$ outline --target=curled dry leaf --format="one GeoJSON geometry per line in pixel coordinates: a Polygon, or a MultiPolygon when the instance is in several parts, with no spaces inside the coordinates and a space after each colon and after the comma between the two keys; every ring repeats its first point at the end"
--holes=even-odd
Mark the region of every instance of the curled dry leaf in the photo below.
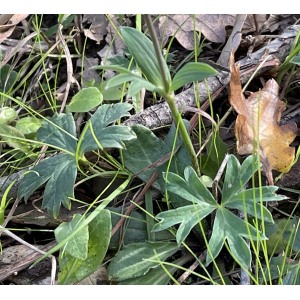
{"type": "Polygon", "coordinates": [[[230,88],[230,94],[229,101],[238,114],[235,126],[235,132],[237,139],[237,152],[242,155],[251,154],[259,139],[260,153],[260,158],[263,165],[263,169],[266,174],[270,185],[273,185],[272,170],[276,170],[280,172],[287,171],[294,159],[295,155],[295,148],[288,145],[295,139],[298,130],[295,122],[286,124],[281,126],[278,125],[282,113],[285,108],[284,102],[280,100],[278,95],[279,87],[277,83],[274,79],[270,79],[265,85],[263,89],[259,92],[252,93],[246,100],[242,92],[239,71],[239,66],[234,66],[234,57],[232,52],[230,59],[230,69],[231,73],[230,88]]]}
{"type": "Polygon", "coordinates": [[[10,36],[14,30],[16,25],[28,16],[28,14],[14,14],[10,19],[6,25],[1,25],[0,28],[0,44],[1,44],[3,40],[10,36]]]}

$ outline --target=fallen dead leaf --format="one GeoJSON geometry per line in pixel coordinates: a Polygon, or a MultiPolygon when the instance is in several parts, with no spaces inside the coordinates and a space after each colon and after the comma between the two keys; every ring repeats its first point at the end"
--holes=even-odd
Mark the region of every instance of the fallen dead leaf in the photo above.
{"type": "MultiPolygon", "coordinates": [[[[159,41],[163,40],[163,46],[165,45],[169,37],[174,35],[180,26],[182,26],[175,36],[178,41],[182,46],[188,50],[194,50],[193,15],[183,14],[171,14],[159,17],[158,21],[153,23],[159,40],[159,41]]],[[[225,42],[226,38],[226,34],[225,27],[229,25],[229,26],[233,26],[235,21],[236,15],[224,14],[196,14],[195,19],[195,29],[203,34],[208,40],[212,42],[219,43],[225,42]]],[[[254,24],[250,21],[250,17],[245,20],[244,28],[253,28],[254,24]]],[[[156,15],[152,15],[152,17],[156,17],[156,15]]]]}
{"type": "Polygon", "coordinates": [[[237,150],[240,155],[251,154],[258,141],[256,137],[259,137],[260,157],[262,164],[270,185],[273,185],[272,169],[281,172],[286,172],[293,161],[295,156],[295,148],[288,145],[295,139],[298,129],[295,122],[286,124],[281,126],[278,125],[282,113],[285,108],[285,103],[279,99],[278,93],[279,89],[277,82],[273,79],[268,80],[263,89],[259,92],[252,93],[246,100],[242,92],[239,71],[240,67],[234,65],[234,56],[232,52],[230,59],[230,67],[231,73],[229,101],[238,114],[235,126],[235,132],[237,140],[237,150]]]}
{"type": "MultiPolygon", "coordinates": [[[[97,84],[101,83],[101,79],[95,69],[91,68],[94,66],[98,65],[99,63],[99,59],[86,56],[83,61],[83,65],[84,69],[82,77],[83,77],[83,86],[85,86],[87,81],[90,80],[95,80],[96,85],[97,84]]],[[[79,58],[77,61],[77,67],[81,68],[82,66],[82,58],[79,58]]]]}
{"type": "Polygon", "coordinates": [[[112,47],[111,47],[114,54],[117,54],[123,56],[123,50],[121,49],[126,47],[126,46],[123,40],[120,36],[119,34],[120,32],[121,26],[116,15],[110,14],[109,13],[110,20],[109,24],[108,22],[107,31],[108,33],[105,39],[105,40],[109,46],[113,41],[112,47]],[[118,32],[116,30],[117,28],[118,32]],[[114,25],[111,24],[113,23],[114,25]]]}
{"type": "Polygon", "coordinates": [[[15,28],[16,25],[23,20],[29,15],[27,14],[14,14],[10,19],[6,25],[1,25],[0,28],[0,45],[3,41],[3,40],[10,36],[13,32],[15,28]]]}
{"type": "Polygon", "coordinates": [[[84,29],[84,34],[91,39],[96,41],[98,45],[100,42],[107,33],[107,29],[108,21],[105,16],[106,15],[100,14],[85,14],[83,19],[83,23],[84,22],[92,23],[92,27],[89,29],[84,29]]]}

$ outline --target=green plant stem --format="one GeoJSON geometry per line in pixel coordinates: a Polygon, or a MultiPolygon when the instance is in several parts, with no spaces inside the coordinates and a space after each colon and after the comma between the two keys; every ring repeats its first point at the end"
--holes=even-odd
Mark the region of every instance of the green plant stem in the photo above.
{"type": "Polygon", "coordinates": [[[146,14],[144,16],[149,32],[150,36],[151,36],[154,47],[156,54],[156,56],[158,60],[164,83],[165,91],[167,93],[169,92],[169,88],[170,88],[168,77],[166,73],[166,71],[164,67],[164,61],[158,41],[150,15],[146,14]]]}
{"type": "Polygon", "coordinates": [[[175,102],[175,95],[173,91],[169,93],[169,81],[164,66],[164,62],[160,47],[154,29],[150,16],[146,14],[145,19],[154,47],[159,64],[161,72],[162,72],[165,89],[162,94],[162,95],[166,100],[169,106],[176,123],[178,124],[180,133],[187,148],[192,162],[193,167],[199,177],[201,176],[200,168],[196,154],[192,143],[189,135],[182,120],[181,115],[179,112],[175,102]]]}
{"type": "Polygon", "coordinates": [[[196,154],[188,132],[184,124],[175,102],[175,97],[174,92],[164,95],[164,96],[169,106],[176,123],[178,124],[180,133],[182,138],[189,153],[192,163],[194,169],[199,177],[201,176],[200,168],[196,154]]]}

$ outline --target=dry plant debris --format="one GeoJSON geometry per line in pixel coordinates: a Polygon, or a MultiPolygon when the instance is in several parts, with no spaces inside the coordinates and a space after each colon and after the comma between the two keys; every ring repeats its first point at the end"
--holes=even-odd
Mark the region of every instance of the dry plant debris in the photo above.
{"type": "Polygon", "coordinates": [[[242,92],[239,70],[239,65],[236,67],[234,63],[234,57],[232,52],[230,59],[230,69],[231,73],[230,88],[230,95],[229,99],[230,103],[234,108],[238,114],[235,126],[235,132],[237,139],[237,150],[240,155],[244,155],[253,153],[253,147],[257,148],[257,143],[259,143],[260,151],[260,157],[262,164],[270,185],[273,185],[272,170],[276,170],[280,172],[287,171],[295,157],[295,148],[289,146],[296,137],[298,129],[295,122],[279,126],[278,124],[281,118],[282,113],[285,108],[285,103],[279,99],[278,93],[279,89],[277,82],[273,79],[268,80],[262,90],[258,92],[252,93],[246,100],[242,92]]]}
{"type": "MultiPolygon", "coordinates": [[[[176,34],[176,38],[183,47],[189,50],[194,50],[195,45],[194,44],[193,21],[193,17],[189,15],[185,14],[169,14],[168,16],[164,15],[159,17],[158,21],[153,24],[156,28],[156,32],[160,40],[163,38],[163,45],[165,45],[169,37],[174,35],[180,26],[182,26],[176,34]]],[[[229,25],[234,25],[236,15],[226,14],[196,14],[195,17],[195,26],[196,30],[201,31],[205,38],[212,42],[221,43],[226,41],[226,34],[225,27],[229,25]]],[[[248,29],[253,28],[253,25],[249,17],[246,20],[244,27],[248,29]]]]}
{"type": "Polygon", "coordinates": [[[0,43],[2,43],[2,41],[10,36],[13,32],[17,24],[23,20],[29,15],[27,14],[14,14],[9,20],[6,25],[2,25],[0,22],[0,43]]]}

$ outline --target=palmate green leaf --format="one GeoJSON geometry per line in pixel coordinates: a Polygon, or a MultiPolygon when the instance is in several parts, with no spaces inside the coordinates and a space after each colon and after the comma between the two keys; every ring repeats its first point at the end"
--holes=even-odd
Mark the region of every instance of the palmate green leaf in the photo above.
{"type": "Polygon", "coordinates": [[[71,202],[69,198],[74,198],[74,192],[73,187],[75,183],[77,172],[77,168],[76,163],[74,159],[71,155],[66,155],[65,160],[61,162],[61,164],[56,167],[51,177],[46,186],[43,199],[42,208],[47,208],[48,213],[52,216],[57,217],[59,213],[60,204],[62,203],[66,208],[71,209],[71,202]]]}
{"type": "MultiPolygon", "coordinates": [[[[249,231],[253,240],[257,240],[257,235],[259,239],[263,240],[267,239],[263,233],[257,231],[257,229],[251,225],[235,215],[224,207],[218,209],[215,217],[212,235],[209,242],[209,247],[212,253],[214,258],[219,254],[224,244],[224,240],[226,239],[231,250],[233,254],[238,260],[240,263],[249,268],[251,260],[251,255],[250,250],[245,241],[242,237],[250,238],[249,231]]],[[[209,252],[207,252],[206,265],[208,265],[212,260],[209,252]]]]}
{"type": "MultiPolygon", "coordinates": [[[[243,211],[244,208],[243,199],[248,199],[245,201],[245,205],[247,213],[253,216],[257,215],[258,218],[262,219],[261,210],[261,205],[259,204],[260,200],[260,188],[253,189],[249,189],[245,191],[244,190],[236,194],[229,199],[226,204],[226,207],[236,209],[243,211]]],[[[286,196],[280,195],[275,194],[275,191],[279,188],[275,186],[263,186],[261,189],[262,194],[262,198],[264,202],[271,201],[280,201],[288,198],[286,196]]],[[[268,222],[273,222],[272,215],[267,208],[263,206],[263,210],[264,220],[268,222]]]]}
{"type": "MultiPolygon", "coordinates": [[[[136,138],[135,134],[129,127],[125,126],[113,126],[105,127],[108,125],[116,121],[122,117],[131,115],[127,112],[132,109],[132,105],[125,103],[118,103],[113,105],[104,104],[98,108],[91,118],[92,127],[96,137],[103,148],[110,147],[121,148],[125,148],[123,141],[126,140],[130,140],[136,138]]],[[[83,138],[80,148],[80,154],[92,150],[99,149],[99,147],[93,136],[90,128],[89,127],[83,138]]]]}
{"type": "Polygon", "coordinates": [[[226,204],[230,197],[234,195],[249,181],[253,174],[258,170],[258,165],[256,155],[253,163],[253,158],[251,155],[247,157],[241,166],[237,159],[234,155],[230,155],[227,164],[225,178],[223,187],[222,192],[222,204],[226,204]]]}
{"type": "Polygon", "coordinates": [[[103,102],[103,97],[100,91],[95,87],[88,87],[90,88],[85,88],[79,91],[72,99],[70,103],[67,107],[67,110],[71,112],[87,112],[94,108],[103,102]]]}
{"type": "MultiPolygon", "coordinates": [[[[127,150],[123,152],[123,156],[125,165],[132,173],[137,173],[150,165],[170,152],[171,152],[176,132],[176,128],[174,123],[164,141],[156,137],[151,130],[141,125],[136,125],[132,126],[132,130],[136,133],[137,139],[130,140],[125,142],[126,148],[127,150]]],[[[172,158],[172,160],[169,171],[183,176],[185,167],[192,164],[187,150],[184,144],[177,138],[176,147],[180,143],[181,145],[179,149],[172,158]]],[[[154,182],[153,186],[164,193],[165,191],[165,180],[161,174],[167,170],[169,161],[167,161],[157,168],[158,174],[158,179],[154,182]]],[[[169,194],[172,204],[176,207],[182,206],[188,204],[188,202],[177,195],[169,192],[169,194]]],[[[138,175],[139,178],[147,183],[155,171],[155,167],[138,175]]],[[[189,122],[184,119],[184,123],[188,130],[189,122]]]]}
{"type": "MultiPolygon", "coordinates": [[[[75,281],[80,281],[88,276],[94,272],[99,267],[103,260],[106,254],[108,247],[110,239],[111,231],[111,222],[110,213],[107,209],[102,209],[99,213],[88,225],[88,231],[89,235],[87,257],[83,260],[77,259],[65,252],[62,256],[62,250],[60,251],[59,262],[60,272],[58,278],[58,283],[61,285],[66,285],[71,283],[75,281]]],[[[86,215],[89,216],[90,214],[86,215]]]]}
{"type": "MultiPolygon", "coordinates": [[[[150,165],[158,159],[163,155],[164,142],[153,134],[151,130],[141,125],[133,125],[132,129],[135,133],[138,139],[133,139],[129,141],[125,142],[126,147],[127,151],[124,151],[123,154],[124,161],[126,168],[135,174],[150,165]]],[[[155,171],[155,169],[150,169],[140,174],[139,178],[147,183],[155,171]]],[[[156,182],[153,187],[159,188],[159,186],[156,182]]]]}
{"type": "MultiPolygon", "coordinates": [[[[74,193],[73,188],[77,173],[77,166],[75,156],[77,146],[77,142],[75,130],[75,123],[72,114],[65,114],[55,115],[48,121],[43,121],[43,127],[39,128],[37,135],[37,139],[67,152],[66,154],[56,156],[43,161],[33,168],[31,173],[25,175],[18,191],[18,198],[24,197],[26,202],[31,194],[39,187],[48,180],[44,194],[42,208],[47,208],[50,215],[54,218],[58,216],[61,203],[69,210],[71,206],[70,197],[74,197],[74,193]]],[[[114,106],[106,105],[99,107],[91,119],[95,133],[103,147],[114,147],[121,148],[123,144],[122,140],[135,138],[135,134],[127,126],[114,126],[106,128],[107,125],[125,115],[128,115],[127,111],[132,107],[130,104],[119,103],[114,106]]],[[[80,156],[86,151],[100,148],[95,141],[89,129],[83,139],[80,156]]]]}
{"type": "Polygon", "coordinates": [[[209,191],[194,171],[192,167],[187,167],[184,172],[185,180],[176,174],[172,173],[168,173],[168,180],[166,185],[166,189],[178,195],[187,200],[195,203],[196,204],[177,208],[177,209],[159,213],[156,217],[163,220],[153,227],[153,231],[159,231],[167,228],[179,223],[181,223],[176,235],[176,240],[178,244],[182,243],[188,235],[193,227],[213,211],[219,206],[209,191]]]}
{"type": "Polygon", "coordinates": [[[218,73],[214,68],[207,64],[203,63],[189,62],[191,63],[188,63],[177,72],[172,81],[172,84],[170,88],[170,92],[176,90],[181,87],[187,83],[190,83],[194,81],[201,80],[208,77],[217,75],[218,73]]]}
{"type": "MultiPolygon", "coordinates": [[[[257,213],[257,217],[261,217],[259,201],[260,201],[259,193],[258,189],[242,191],[241,181],[245,184],[250,177],[249,172],[249,165],[252,170],[252,157],[246,159],[240,168],[237,160],[231,155],[227,161],[231,163],[226,171],[225,183],[227,179],[227,192],[227,201],[223,201],[223,195],[221,205],[217,204],[209,190],[205,186],[197,176],[196,172],[190,167],[185,168],[184,179],[173,173],[168,173],[168,181],[166,185],[167,190],[174,193],[195,204],[180,208],[160,213],[156,217],[162,220],[154,226],[153,231],[160,231],[176,224],[181,223],[176,235],[177,242],[180,243],[186,238],[190,231],[197,223],[197,222],[216,209],[217,211],[212,236],[209,244],[214,258],[218,255],[222,248],[226,239],[234,255],[243,265],[248,266],[251,258],[249,250],[245,243],[241,241],[243,237],[248,237],[248,227],[253,240],[257,240],[257,235],[261,239],[267,239],[264,235],[251,225],[231,213],[226,207],[244,210],[243,200],[245,200],[246,213],[255,214],[254,205],[256,205],[257,213]],[[230,182],[238,184],[238,187],[230,186],[230,182]],[[233,173],[240,180],[238,181],[234,178],[233,173]],[[253,200],[253,192],[255,192],[255,196],[253,200]],[[231,177],[226,174],[230,172],[231,177]]],[[[278,187],[263,187],[262,192],[268,201],[281,200],[285,198],[284,196],[278,196],[274,192],[278,187]]],[[[271,215],[267,209],[263,208],[264,217],[269,221],[273,221],[271,215]]],[[[208,258],[208,264],[211,260],[210,255],[208,258]]]]}
{"type": "Polygon", "coordinates": [[[208,205],[215,208],[219,207],[219,205],[214,198],[210,192],[197,175],[193,168],[190,166],[185,168],[184,173],[184,179],[177,175],[178,174],[170,173],[168,175],[168,180],[166,185],[166,189],[184,198],[189,200],[190,202],[194,202],[201,205],[203,204],[208,205]]]}
{"type": "Polygon", "coordinates": [[[181,223],[176,235],[176,240],[178,244],[182,243],[188,235],[194,226],[200,222],[204,218],[215,210],[215,207],[205,203],[201,203],[203,204],[198,204],[180,207],[176,209],[171,210],[159,213],[156,217],[162,220],[159,224],[155,224],[152,230],[154,232],[160,231],[168,228],[176,224],[181,223]]]}
{"type": "Polygon", "coordinates": [[[65,114],[56,114],[50,118],[49,122],[45,120],[42,121],[42,127],[38,129],[37,135],[37,139],[40,141],[68,151],[75,154],[76,153],[77,143],[75,124],[73,117],[71,113],[65,114]]]}
{"type": "Polygon", "coordinates": [[[74,187],[77,171],[75,157],[68,154],[63,154],[45,160],[41,162],[36,166],[32,168],[30,173],[26,174],[23,179],[18,190],[18,195],[19,199],[24,198],[25,202],[27,202],[29,196],[38,188],[49,179],[50,179],[46,186],[43,199],[42,208],[47,208],[48,214],[55,218],[58,216],[61,203],[70,210],[71,204],[69,197],[74,197],[73,185],[74,187]]]}
{"type": "MultiPolygon", "coordinates": [[[[125,43],[132,55],[134,59],[138,66],[145,75],[148,80],[154,85],[164,91],[164,82],[156,55],[154,47],[152,42],[146,35],[135,29],[130,27],[121,27],[121,33],[125,43]]],[[[162,57],[164,62],[163,67],[168,77],[169,87],[171,84],[171,77],[167,65],[162,57]]],[[[170,91],[168,86],[165,92],[170,91]]]]}
{"type": "Polygon", "coordinates": [[[67,208],[71,209],[71,202],[69,197],[74,197],[74,193],[73,188],[77,173],[77,164],[76,166],[75,154],[77,146],[74,118],[73,117],[71,113],[67,114],[54,115],[49,121],[42,121],[43,127],[38,128],[37,139],[44,142],[67,151],[74,154],[74,155],[66,154],[59,155],[45,160],[40,163],[30,170],[33,171],[25,175],[18,190],[18,196],[20,199],[24,197],[25,202],[33,192],[48,180],[45,190],[42,204],[42,208],[47,208],[48,214],[55,218],[58,216],[61,203],[67,208]]]}
{"type": "Polygon", "coordinates": [[[158,266],[160,264],[157,262],[152,262],[144,260],[149,259],[157,260],[157,256],[163,261],[173,254],[178,251],[178,247],[176,243],[164,242],[147,242],[143,243],[137,243],[126,246],[114,256],[107,270],[108,277],[110,280],[113,279],[120,281],[131,278],[134,278],[146,274],[150,269],[158,266]],[[156,251],[157,255],[156,257],[154,250],[156,251]]]}
{"type": "MultiPolygon", "coordinates": [[[[84,260],[87,258],[89,234],[88,230],[88,226],[85,226],[82,230],[69,241],[64,248],[64,251],[73,257],[79,259],[84,260]]],[[[69,236],[78,225],[82,216],[78,214],[74,214],[72,221],[68,222],[64,222],[57,227],[54,231],[57,242],[59,243],[69,236]]]]}

